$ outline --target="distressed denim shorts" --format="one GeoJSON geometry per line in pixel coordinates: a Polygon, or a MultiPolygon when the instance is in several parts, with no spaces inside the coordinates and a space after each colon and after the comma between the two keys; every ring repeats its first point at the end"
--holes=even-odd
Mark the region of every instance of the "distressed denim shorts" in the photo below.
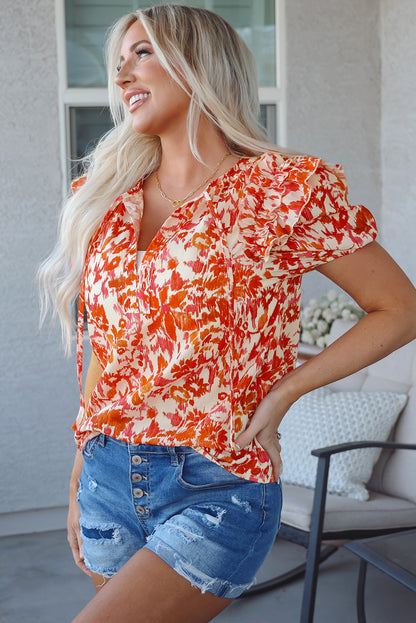
{"type": "Polygon", "coordinates": [[[91,570],[106,577],[112,577],[142,546],[151,550],[194,586],[223,598],[235,598],[253,584],[255,575],[271,549],[279,528],[282,497],[280,483],[265,484],[252,482],[237,477],[190,448],[129,444],[101,434],[89,441],[83,453],[84,461],[78,495],[81,512],[80,526],[86,566],[91,570]]]}

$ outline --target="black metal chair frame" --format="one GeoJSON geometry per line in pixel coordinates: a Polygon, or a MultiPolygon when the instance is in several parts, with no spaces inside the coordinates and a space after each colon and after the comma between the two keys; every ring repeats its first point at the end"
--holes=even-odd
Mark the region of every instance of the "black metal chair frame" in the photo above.
{"type": "MultiPolygon", "coordinates": [[[[356,607],[358,623],[366,623],[365,606],[365,591],[366,577],[368,564],[374,566],[412,591],[416,593],[416,576],[412,573],[403,567],[394,560],[390,560],[377,552],[370,550],[370,555],[363,553],[359,550],[351,549],[354,553],[360,557],[360,565],[357,586],[356,607]]],[[[351,548],[346,544],[347,549],[351,548]]],[[[364,548],[366,542],[364,540],[364,548]]]]}
{"type": "Polygon", "coordinates": [[[330,459],[332,455],[356,449],[374,447],[392,450],[416,450],[416,444],[406,444],[391,442],[362,441],[338,444],[324,448],[314,450],[310,453],[318,458],[318,463],[310,530],[307,532],[282,524],[279,533],[279,537],[307,548],[306,562],[284,574],[255,586],[244,593],[241,597],[250,597],[281,586],[305,575],[300,623],[313,623],[319,567],[321,563],[338,550],[339,545],[328,545],[322,549],[322,541],[347,541],[397,532],[410,529],[416,526],[407,526],[403,528],[399,528],[368,530],[356,530],[325,533],[323,530],[330,459]]]}

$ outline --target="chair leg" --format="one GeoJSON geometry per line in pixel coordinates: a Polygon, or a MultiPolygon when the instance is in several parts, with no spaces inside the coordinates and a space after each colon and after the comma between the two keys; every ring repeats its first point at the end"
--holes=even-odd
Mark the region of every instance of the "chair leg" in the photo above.
{"type": "Polygon", "coordinates": [[[360,560],[360,566],[359,575],[357,589],[357,613],[358,623],[366,623],[365,608],[364,596],[365,590],[366,573],[367,567],[367,562],[364,560],[360,560]]]}
{"type": "MultiPolygon", "coordinates": [[[[245,598],[260,594],[285,585],[304,576],[306,567],[306,561],[291,570],[279,576],[261,583],[252,587],[243,593],[239,598],[245,598]]],[[[318,564],[326,560],[339,549],[335,546],[327,546],[321,550],[319,558],[318,564]]]]}
{"type": "Polygon", "coordinates": [[[318,462],[315,491],[312,514],[306,565],[304,588],[301,608],[300,623],[313,623],[317,585],[319,564],[319,558],[321,547],[325,507],[329,465],[329,457],[319,457],[318,462]]]}
{"type": "Polygon", "coordinates": [[[319,559],[316,554],[316,551],[310,546],[306,563],[305,577],[301,611],[300,623],[313,623],[318,574],[319,566],[319,559]]]}

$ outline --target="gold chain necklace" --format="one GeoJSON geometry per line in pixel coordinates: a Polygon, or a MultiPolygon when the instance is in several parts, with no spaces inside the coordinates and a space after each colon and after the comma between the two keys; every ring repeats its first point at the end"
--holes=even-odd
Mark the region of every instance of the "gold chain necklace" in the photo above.
{"type": "Polygon", "coordinates": [[[157,186],[160,193],[163,198],[169,202],[170,202],[174,209],[182,206],[186,201],[190,197],[198,190],[203,186],[207,184],[210,179],[216,174],[219,169],[221,165],[230,154],[228,151],[221,159],[217,164],[208,177],[202,181],[199,185],[186,195],[183,199],[177,200],[173,200],[166,195],[161,186],[157,171],[155,174],[157,186]]]}

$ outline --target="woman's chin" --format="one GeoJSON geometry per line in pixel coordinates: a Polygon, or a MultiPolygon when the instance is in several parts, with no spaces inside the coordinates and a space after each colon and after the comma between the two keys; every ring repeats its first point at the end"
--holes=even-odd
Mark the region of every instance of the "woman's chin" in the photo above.
{"type": "Polygon", "coordinates": [[[132,127],[137,134],[146,135],[153,135],[157,134],[157,129],[153,123],[149,120],[147,120],[142,117],[140,119],[139,115],[135,115],[137,116],[133,116],[132,123],[132,127]]]}

